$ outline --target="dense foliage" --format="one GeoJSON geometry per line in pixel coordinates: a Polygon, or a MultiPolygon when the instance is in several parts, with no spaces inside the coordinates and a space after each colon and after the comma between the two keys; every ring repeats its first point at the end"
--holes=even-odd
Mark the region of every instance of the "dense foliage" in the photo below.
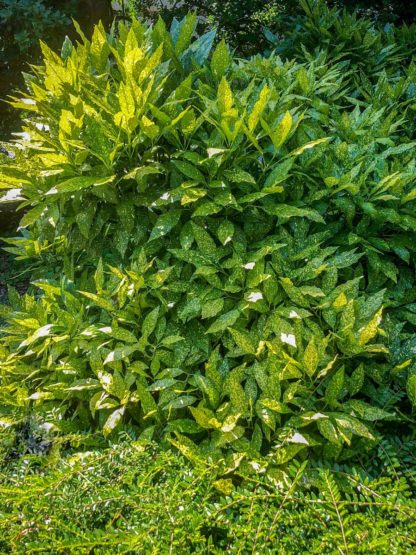
{"type": "MultiPolygon", "coordinates": [[[[381,27],[379,21],[364,17],[358,12],[351,13],[346,10],[329,9],[325,0],[312,1],[308,0],[299,0],[298,6],[303,11],[289,23],[286,19],[269,17],[267,23],[270,29],[265,31],[265,35],[279,54],[290,59],[296,57],[305,60],[305,50],[310,53],[324,50],[333,61],[343,61],[355,70],[356,75],[361,81],[361,88],[365,91],[366,82],[380,77],[380,73],[384,72],[400,74],[408,65],[416,53],[415,39],[416,25],[400,26],[386,25],[381,27]],[[275,36],[269,31],[274,29],[278,31],[275,36]]],[[[368,95],[365,101],[370,102],[368,95]]]]}
{"type": "MultiPolygon", "coordinates": [[[[202,25],[217,26],[220,36],[228,41],[240,54],[256,53],[265,48],[266,44],[263,35],[263,28],[266,27],[285,35],[295,27],[304,25],[305,19],[305,6],[310,10],[318,8],[322,10],[335,8],[338,12],[333,11],[337,18],[341,17],[342,10],[347,10],[351,14],[356,13],[360,18],[366,16],[381,25],[388,23],[405,23],[409,24],[415,21],[416,7],[415,0],[404,1],[400,0],[270,0],[266,2],[262,0],[183,0],[179,2],[166,2],[162,0],[125,0],[119,4],[135,16],[143,16],[153,19],[159,15],[166,21],[170,23],[173,18],[181,19],[188,11],[195,11],[199,14],[202,25]]],[[[323,27],[320,39],[325,41],[326,35],[323,27]]]]}
{"type": "Polygon", "coordinates": [[[3,0],[0,9],[0,61],[8,62],[19,54],[26,53],[35,47],[40,37],[44,40],[51,40],[57,27],[64,27],[70,25],[71,21],[69,15],[75,15],[78,2],[74,0],[67,0],[63,10],[44,0],[3,0]]]}
{"type": "Polygon", "coordinates": [[[213,47],[215,31],[193,39],[197,16],[191,15],[167,29],[161,19],[154,27],[121,24],[107,36],[102,26],[96,26],[91,42],[82,33],[80,45],[65,39],[60,57],[43,44],[44,61],[27,80],[28,94],[12,104],[29,114],[12,158],[3,155],[1,188],[20,186],[30,208],[21,221],[25,236],[7,241],[11,252],[38,262],[33,292],[21,297],[10,289],[10,306],[0,307],[5,324],[0,341],[0,396],[5,422],[34,409],[60,430],[101,428],[107,436],[124,427],[143,438],[167,439],[196,463],[223,460],[230,471],[252,458],[268,469],[311,454],[341,460],[375,447],[385,429],[409,426],[416,397],[416,376],[414,364],[415,286],[414,148],[415,66],[395,48],[384,48],[385,34],[362,35],[368,73],[359,72],[352,55],[346,61],[323,51],[287,62],[275,54],[234,61],[224,40],[213,47]]]}
{"type": "Polygon", "coordinates": [[[277,553],[284,555],[303,553],[320,555],[336,553],[365,554],[413,553],[415,548],[415,524],[414,477],[408,467],[416,442],[383,441],[380,450],[380,466],[368,476],[359,468],[337,465],[330,470],[321,466],[290,464],[286,473],[273,476],[257,475],[255,479],[242,482],[238,473],[221,477],[215,465],[204,470],[190,466],[180,457],[151,446],[146,447],[131,441],[103,450],[90,449],[60,458],[54,451],[47,458],[26,454],[23,458],[9,461],[0,468],[0,548],[3,553],[29,554],[40,553],[90,554],[141,553],[277,553]]]}
{"type": "Polygon", "coordinates": [[[286,19],[300,12],[298,0],[271,0],[267,2],[260,0],[185,0],[178,3],[167,3],[162,0],[125,0],[124,5],[133,16],[143,16],[155,20],[159,15],[169,24],[174,18],[181,19],[190,11],[196,11],[199,16],[201,27],[217,27],[219,36],[228,42],[241,53],[256,53],[267,45],[262,33],[262,25],[277,17],[286,19]]]}

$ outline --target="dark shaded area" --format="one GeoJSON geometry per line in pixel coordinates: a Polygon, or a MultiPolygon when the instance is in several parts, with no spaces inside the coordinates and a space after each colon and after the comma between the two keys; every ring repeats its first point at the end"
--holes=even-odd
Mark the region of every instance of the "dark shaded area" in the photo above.
{"type": "Polygon", "coordinates": [[[18,290],[19,294],[23,294],[27,291],[29,283],[28,273],[22,274],[23,271],[22,264],[15,261],[11,255],[0,249],[0,304],[8,303],[8,286],[12,286],[18,290]]]}
{"type": "Polygon", "coordinates": [[[416,18],[416,0],[339,0],[335,2],[329,2],[330,5],[342,6],[352,10],[355,9],[369,12],[375,16],[379,21],[401,23],[409,24],[415,22],[416,18]]]}
{"type": "Polygon", "coordinates": [[[219,34],[242,55],[252,55],[269,47],[263,33],[263,26],[278,31],[296,26],[296,18],[304,15],[304,10],[302,6],[313,6],[319,3],[340,9],[346,8],[350,11],[357,10],[360,14],[372,18],[382,25],[389,22],[399,24],[405,23],[410,24],[416,20],[416,0],[411,0],[404,2],[397,0],[248,0],[185,0],[181,2],[172,2],[170,6],[166,7],[164,0],[134,0],[132,3],[134,15],[143,15],[154,20],[160,15],[169,25],[174,17],[181,19],[189,11],[195,11],[204,18],[209,26],[218,27],[219,34]]]}
{"type": "Polygon", "coordinates": [[[4,0],[0,5],[0,141],[9,139],[11,133],[19,130],[19,121],[16,117],[15,111],[4,102],[9,95],[23,86],[22,72],[30,71],[30,63],[36,64],[40,57],[39,39],[45,41],[53,48],[59,50],[65,35],[76,39],[76,33],[72,23],[72,18],[76,19],[87,35],[91,34],[94,24],[101,20],[108,27],[112,20],[111,4],[110,0],[68,0],[64,2],[57,0],[4,0]]]}

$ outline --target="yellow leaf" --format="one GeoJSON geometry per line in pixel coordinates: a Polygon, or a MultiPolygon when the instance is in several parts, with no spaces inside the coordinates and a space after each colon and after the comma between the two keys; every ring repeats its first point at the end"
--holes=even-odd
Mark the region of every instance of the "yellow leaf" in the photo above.
{"type": "Polygon", "coordinates": [[[218,88],[218,104],[220,113],[223,114],[227,112],[232,109],[233,103],[233,97],[231,89],[226,79],[223,77],[218,88]]]}
{"type": "Polygon", "coordinates": [[[287,111],[284,115],[278,126],[272,135],[273,146],[277,149],[285,142],[289,134],[292,124],[293,120],[291,114],[287,111]]]}
{"type": "Polygon", "coordinates": [[[379,326],[381,322],[382,316],[382,307],[376,313],[372,319],[365,327],[361,329],[359,339],[359,345],[362,346],[366,345],[367,343],[377,335],[379,326]]]}
{"type": "Polygon", "coordinates": [[[269,94],[269,88],[266,84],[261,91],[258,101],[255,104],[251,113],[249,117],[248,124],[249,132],[253,132],[259,121],[262,114],[267,103],[268,98],[269,94]]]}
{"type": "Polygon", "coordinates": [[[305,350],[303,357],[304,365],[307,372],[310,377],[312,377],[317,369],[318,363],[319,358],[317,349],[315,345],[313,337],[308,344],[305,350]]]}

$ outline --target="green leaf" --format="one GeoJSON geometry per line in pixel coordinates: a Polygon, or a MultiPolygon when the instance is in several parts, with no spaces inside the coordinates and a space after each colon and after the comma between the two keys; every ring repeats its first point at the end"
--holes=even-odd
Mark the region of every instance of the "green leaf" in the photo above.
{"type": "Polygon", "coordinates": [[[176,432],[190,434],[195,434],[199,433],[204,430],[198,423],[193,420],[189,419],[175,419],[177,420],[170,421],[167,426],[166,429],[167,432],[176,432]]]}
{"type": "Polygon", "coordinates": [[[121,422],[122,421],[125,409],[126,408],[122,407],[112,412],[106,421],[103,427],[103,432],[106,437],[110,435],[121,422]]]}
{"type": "Polygon", "coordinates": [[[305,350],[303,357],[304,365],[309,376],[311,377],[314,375],[318,365],[319,358],[318,351],[315,344],[314,338],[312,338],[308,344],[305,350]]]}
{"type": "Polygon", "coordinates": [[[297,156],[301,154],[306,150],[307,150],[311,149],[320,144],[322,144],[327,142],[331,139],[328,137],[326,137],[309,142],[296,149],[288,154],[291,156],[297,156]]]}
{"type": "Polygon", "coordinates": [[[104,271],[102,258],[101,257],[97,265],[97,268],[94,275],[94,280],[96,289],[99,296],[102,292],[103,287],[104,283],[104,271]]]}
{"type": "Polygon", "coordinates": [[[203,175],[199,169],[195,167],[192,163],[186,161],[180,160],[172,160],[172,163],[178,171],[190,179],[194,180],[198,183],[204,183],[205,179],[203,175]]]}
{"type": "Polygon", "coordinates": [[[68,36],[67,37],[66,35],[61,48],[61,57],[65,62],[69,58],[73,50],[73,45],[71,41],[68,36]]]}
{"type": "Polygon", "coordinates": [[[232,241],[235,229],[233,224],[228,220],[223,220],[220,224],[217,230],[217,235],[222,245],[225,245],[232,241]]]}
{"type": "Polygon", "coordinates": [[[80,294],[91,300],[94,304],[103,309],[109,311],[114,311],[115,309],[113,303],[109,300],[98,295],[89,292],[83,291],[79,291],[80,294]]]}
{"type": "Polygon", "coordinates": [[[49,190],[45,195],[51,195],[67,193],[80,191],[89,187],[94,186],[98,187],[98,186],[110,183],[114,180],[116,176],[112,175],[107,177],[91,176],[80,176],[71,178],[58,184],[49,190]]]}
{"type": "Polygon", "coordinates": [[[238,347],[245,353],[255,355],[257,348],[250,334],[244,331],[240,331],[236,329],[228,328],[231,334],[238,347]]]}
{"type": "Polygon", "coordinates": [[[181,61],[184,63],[185,67],[188,67],[188,60],[193,60],[198,67],[203,66],[208,58],[212,48],[215,39],[216,33],[216,29],[214,29],[201,36],[191,44],[187,50],[182,56],[181,61]]]}
{"type": "Polygon", "coordinates": [[[287,178],[289,172],[293,165],[293,159],[289,159],[275,166],[270,173],[265,181],[264,188],[274,187],[283,181],[287,178]]]}
{"type": "Polygon", "coordinates": [[[177,440],[169,437],[169,442],[175,447],[189,460],[194,464],[201,465],[206,465],[207,463],[205,454],[199,449],[197,445],[188,438],[177,432],[176,431],[177,440]]]}
{"type": "Polygon", "coordinates": [[[228,180],[234,183],[247,183],[256,184],[256,181],[253,176],[249,173],[245,171],[240,168],[235,168],[231,170],[225,170],[224,175],[228,180]]]}
{"type": "Polygon", "coordinates": [[[323,437],[332,443],[338,445],[342,444],[342,439],[338,432],[336,427],[332,421],[328,418],[321,418],[317,420],[317,426],[319,431],[323,437]]]}
{"type": "Polygon", "coordinates": [[[155,329],[158,319],[159,315],[160,307],[157,307],[154,309],[149,313],[148,313],[143,322],[141,330],[142,336],[148,338],[155,329]]]}
{"type": "Polygon", "coordinates": [[[35,342],[38,339],[51,336],[53,331],[55,327],[53,324],[48,324],[43,326],[38,329],[31,335],[26,339],[20,343],[19,348],[28,346],[35,342]]]}
{"type": "Polygon", "coordinates": [[[408,396],[414,408],[415,406],[416,408],[416,374],[411,374],[407,381],[406,388],[408,396]]]}
{"type": "Polygon", "coordinates": [[[207,429],[221,429],[221,423],[218,421],[213,412],[208,409],[202,407],[196,408],[198,407],[189,407],[190,412],[195,420],[202,428],[207,429]]]}
{"type": "Polygon", "coordinates": [[[202,319],[205,319],[214,317],[219,313],[222,311],[224,304],[224,300],[223,298],[219,298],[214,300],[206,302],[202,307],[202,310],[201,315],[202,319]]]}
{"type": "Polygon", "coordinates": [[[104,365],[122,360],[128,357],[132,354],[140,349],[140,346],[137,342],[136,344],[117,348],[109,352],[104,361],[104,365]]]}
{"type": "Polygon", "coordinates": [[[262,398],[259,402],[259,404],[279,414],[288,414],[292,412],[290,408],[285,404],[276,400],[267,398],[262,398]]]}
{"type": "Polygon", "coordinates": [[[336,423],[339,429],[365,438],[372,440],[374,440],[374,437],[369,428],[357,419],[351,416],[343,415],[338,415],[338,413],[333,413],[335,418],[336,423]]]}
{"type": "Polygon", "coordinates": [[[105,328],[99,328],[102,332],[109,335],[117,340],[122,341],[128,343],[137,343],[137,337],[131,332],[125,329],[121,328],[115,328],[107,327],[105,328]]]}
{"type": "Polygon", "coordinates": [[[197,18],[195,13],[190,13],[183,19],[180,25],[179,33],[176,41],[174,40],[176,54],[179,55],[188,47],[190,43],[196,27],[197,18]]]}
{"type": "Polygon", "coordinates": [[[292,125],[293,120],[291,114],[287,111],[279,123],[276,129],[273,133],[272,138],[274,146],[277,149],[285,142],[290,132],[292,125]]]}
{"type": "Polygon", "coordinates": [[[212,55],[211,62],[211,68],[212,72],[217,80],[221,79],[230,65],[230,56],[229,49],[223,38],[218,44],[215,49],[212,55]]]}
{"type": "Polygon", "coordinates": [[[376,406],[373,406],[359,400],[351,400],[344,404],[344,409],[351,410],[354,412],[353,416],[358,416],[364,420],[371,421],[376,421],[381,420],[393,417],[392,413],[390,413],[376,406]]]}
{"type": "Polygon", "coordinates": [[[366,345],[370,341],[377,335],[382,318],[382,307],[376,313],[369,323],[360,331],[359,340],[359,345],[362,346],[366,345]]]}
{"type": "MultiPolygon", "coordinates": [[[[198,374],[195,378],[196,385],[203,392],[204,396],[208,399],[209,403],[212,407],[216,407],[218,405],[220,397],[220,383],[214,383],[213,379],[206,377],[198,374]]],[[[207,376],[211,375],[212,378],[212,372],[207,371],[207,376]]]]}
{"type": "Polygon", "coordinates": [[[361,364],[352,372],[348,385],[349,392],[351,396],[357,394],[362,388],[364,384],[365,373],[363,364],[361,364]]]}
{"type": "Polygon", "coordinates": [[[277,448],[273,455],[273,462],[278,465],[282,465],[288,462],[294,458],[299,452],[305,448],[305,445],[299,444],[291,444],[293,445],[288,445],[277,448]]]}
{"type": "Polygon", "coordinates": [[[304,208],[299,208],[294,206],[283,204],[279,204],[274,206],[268,206],[266,210],[268,214],[279,217],[284,221],[294,217],[302,218],[306,218],[312,221],[320,223],[325,223],[325,222],[321,215],[315,210],[304,208]]]}
{"type": "Polygon", "coordinates": [[[168,234],[178,223],[182,213],[180,209],[174,209],[159,216],[153,228],[149,238],[149,241],[155,240],[168,234]]]}
{"type": "Polygon", "coordinates": [[[337,404],[340,398],[343,391],[344,385],[344,380],[345,374],[343,366],[335,373],[329,381],[325,393],[325,400],[328,404],[332,405],[337,404]]]}
{"type": "Polygon", "coordinates": [[[240,314],[239,310],[234,309],[224,314],[217,319],[208,329],[206,333],[216,333],[224,331],[229,327],[233,325],[237,320],[239,318],[240,314]]]}
{"type": "Polygon", "coordinates": [[[265,108],[266,107],[270,90],[268,86],[265,84],[260,93],[258,101],[256,102],[250,115],[248,121],[248,129],[251,134],[255,129],[265,108]]]}
{"type": "Polygon", "coordinates": [[[46,208],[44,204],[39,204],[41,205],[36,206],[27,212],[20,221],[19,226],[20,228],[24,228],[29,226],[33,224],[39,219],[46,208]]]}
{"type": "Polygon", "coordinates": [[[221,114],[227,113],[232,108],[234,103],[233,96],[231,89],[225,77],[222,77],[221,81],[218,88],[218,104],[219,110],[221,114]]]}

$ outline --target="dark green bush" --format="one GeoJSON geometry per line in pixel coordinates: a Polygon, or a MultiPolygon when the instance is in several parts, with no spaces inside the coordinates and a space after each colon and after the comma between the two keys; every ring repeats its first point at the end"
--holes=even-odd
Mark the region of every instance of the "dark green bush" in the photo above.
{"type": "Polygon", "coordinates": [[[46,270],[39,266],[34,292],[21,298],[11,291],[11,307],[0,308],[5,322],[0,345],[1,403],[3,410],[43,411],[60,428],[70,420],[74,426],[102,428],[107,436],[125,425],[148,439],[166,437],[194,461],[222,459],[231,470],[249,457],[271,467],[312,453],[330,458],[350,457],[375,445],[383,429],[404,423],[416,400],[414,353],[415,302],[414,129],[415,70],[413,64],[395,70],[387,52],[384,71],[363,86],[353,78],[347,65],[322,52],[304,62],[284,61],[276,55],[234,62],[224,41],[211,53],[214,31],[193,40],[196,16],[190,16],[167,30],[161,20],[153,27],[121,25],[107,37],[101,25],[96,28],[91,42],[84,37],[76,47],[66,39],[60,57],[43,45],[44,63],[28,81],[28,95],[12,104],[32,113],[15,148],[16,158],[3,161],[1,188],[20,185],[30,207],[21,223],[27,235],[8,241],[10,252],[48,262],[46,270]]]}

